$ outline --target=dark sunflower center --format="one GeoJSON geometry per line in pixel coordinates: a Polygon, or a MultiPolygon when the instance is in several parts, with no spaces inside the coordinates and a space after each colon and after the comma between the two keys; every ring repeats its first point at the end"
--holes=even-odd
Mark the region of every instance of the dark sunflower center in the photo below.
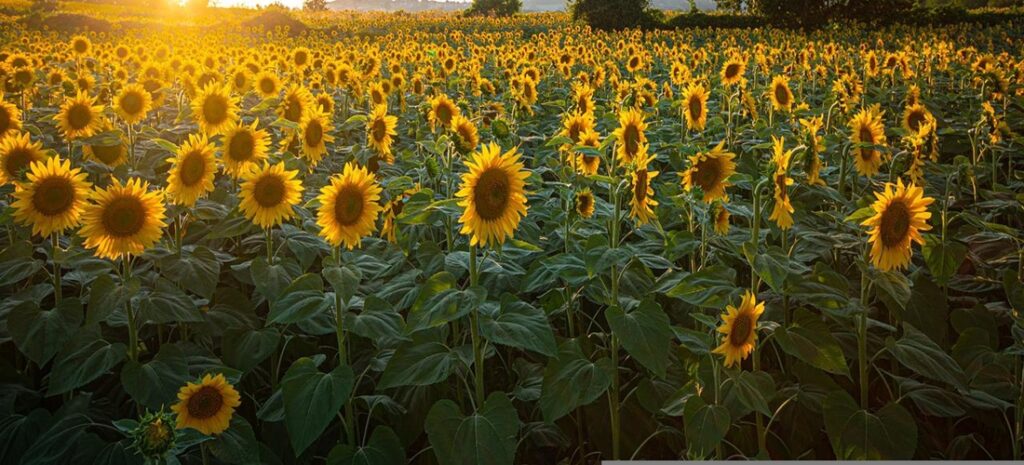
{"type": "Polygon", "coordinates": [[[302,103],[297,96],[290,96],[286,104],[285,118],[291,121],[295,122],[299,121],[302,115],[303,111],[303,107],[302,103]]]}
{"type": "Polygon", "coordinates": [[[75,190],[70,180],[62,176],[50,176],[38,183],[32,197],[32,204],[36,211],[46,216],[52,216],[64,213],[73,205],[75,198],[75,190]]]}
{"type": "Polygon", "coordinates": [[[284,180],[276,175],[265,175],[258,180],[254,187],[254,198],[259,205],[265,208],[269,208],[277,206],[284,200],[285,194],[285,187],[284,180]]]}
{"type": "Polygon", "coordinates": [[[436,111],[436,115],[440,123],[445,126],[448,126],[453,115],[453,113],[450,107],[444,104],[438,106],[436,111]]]}
{"type": "Polygon", "coordinates": [[[786,174],[776,174],[775,179],[776,189],[780,197],[784,199],[788,198],[787,187],[786,181],[787,177],[786,174]]]}
{"type": "Polygon", "coordinates": [[[725,75],[727,79],[734,79],[739,72],[740,65],[733,63],[728,65],[727,64],[725,75]]]}
{"type": "Polygon", "coordinates": [[[181,162],[179,168],[179,175],[181,183],[185,186],[193,186],[201,182],[206,172],[206,163],[202,154],[196,150],[186,155],[181,162]]]}
{"type": "Polygon", "coordinates": [[[301,66],[305,65],[308,61],[308,56],[304,51],[300,51],[296,53],[295,58],[295,64],[301,66]]]}
{"type": "Polygon", "coordinates": [[[468,125],[463,125],[458,127],[457,132],[464,145],[470,145],[474,142],[473,139],[472,128],[468,125]]]}
{"type": "Polygon", "coordinates": [[[345,186],[339,191],[335,200],[334,212],[336,221],[343,226],[350,226],[355,224],[361,217],[364,207],[363,192],[355,186],[345,186]]]}
{"type": "Polygon", "coordinates": [[[235,74],[234,83],[236,88],[244,88],[247,81],[246,77],[244,73],[239,72],[235,74]]]}
{"type": "Polygon", "coordinates": [[[626,152],[631,156],[636,154],[639,150],[640,134],[637,126],[633,124],[628,124],[623,132],[623,143],[625,144],[626,152]]]}
{"type": "MultiPolygon", "coordinates": [[[[860,138],[862,143],[869,144],[874,144],[874,137],[872,132],[869,127],[865,126],[860,127],[860,138]]],[[[866,160],[872,158],[873,154],[871,149],[861,148],[861,156],[866,160]]]]}
{"type": "Polygon", "coordinates": [[[737,347],[741,346],[747,343],[748,339],[753,331],[753,322],[749,315],[741,312],[734,320],[728,338],[730,345],[737,347]]]}
{"type": "Polygon", "coordinates": [[[316,120],[312,120],[307,125],[304,134],[306,145],[310,147],[317,147],[322,143],[323,137],[323,129],[320,123],[316,120]]]}
{"type": "Polygon", "coordinates": [[[383,119],[376,119],[372,127],[372,134],[373,138],[376,142],[381,143],[385,139],[387,130],[386,123],[383,119]]]}
{"type": "Polygon", "coordinates": [[[120,103],[122,110],[129,115],[134,115],[140,113],[143,108],[143,100],[142,96],[135,92],[131,92],[123,96],[120,103]]]}
{"type": "Polygon", "coordinates": [[[255,140],[253,135],[248,131],[242,131],[237,133],[232,137],[227,150],[229,156],[233,161],[242,162],[250,160],[253,156],[255,145],[255,140]]]}
{"type": "Polygon", "coordinates": [[[93,155],[101,161],[107,164],[115,163],[122,155],[122,147],[119,143],[114,145],[94,145],[90,146],[93,155]]]}
{"type": "Polygon", "coordinates": [[[790,101],[790,97],[788,89],[784,85],[778,84],[780,85],[776,85],[774,91],[777,102],[782,106],[788,106],[790,101]]]}
{"type": "Polygon", "coordinates": [[[646,169],[636,171],[636,179],[633,188],[635,200],[639,203],[646,201],[647,189],[647,182],[648,174],[646,169]]]}
{"type": "Polygon", "coordinates": [[[75,52],[80,54],[85,53],[88,49],[88,43],[82,40],[76,40],[73,45],[75,52]]]}
{"type": "Polygon", "coordinates": [[[474,198],[477,214],[486,221],[496,220],[504,214],[510,200],[511,188],[509,175],[499,168],[489,168],[481,174],[474,189],[474,198]]]}
{"type": "Polygon", "coordinates": [[[227,119],[228,115],[227,101],[225,97],[218,95],[210,95],[204,100],[202,107],[203,115],[206,121],[211,124],[219,124],[223,122],[227,119]]]}
{"type": "Polygon", "coordinates": [[[579,122],[573,122],[570,126],[568,132],[569,137],[573,143],[578,143],[580,139],[580,135],[582,131],[582,124],[579,122]]]}
{"type": "Polygon", "coordinates": [[[273,80],[269,78],[265,78],[260,81],[260,88],[263,94],[270,94],[276,91],[275,84],[273,80]]]}
{"type": "Polygon", "coordinates": [[[33,154],[32,152],[23,148],[15,148],[9,152],[4,161],[4,169],[8,176],[13,178],[19,175],[24,170],[28,168],[32,161],[34,161],[33,154]]]}
{"type": "Polygon", "coordinates": [[[583,212],[589,211],[592,206],[593,200],[591,196],[586,195],[582,195],[577,198],[577,210],[583,212]]]}
{"type": "Polygon", "coordinates": [[[119,238],[132,236],[138,233],[144,226],[146,219],[146,210],[140,199],[133,196],[122,196],[111,200],[103,211],[101,219],[103,225],[108,234],[119,238]]]}
{"type": "Polygon", "coordinates": [[[187,409],[190,416],[199,420],[211,418],[218,414],[224,404],[224,400],[219,390],[211,386],[203,386],[189,397],[187,404],[187,409]]]}
{"type": "Polygon", "coordinates": [[[0,106],[0,134],[4,134],[11,128],[11,124],[12,120],[11,115],[4,107],[0,106]]]}
{"type": "Polygon", "coordinates": [[[721,163],[716,159],[710,158],[703,161],[697,165],[695,174],[692,181],[703,190],[707,192],[715,188],[719,181],[721,176],[721,163]]]}
{"type": "Polygon", "coordinates": [[[925,116],[923,112],[919,111],[912,111],[908,116],[908,125],[910,129],[914,131],[918,131],[921,125],[925,120],[925,116]]]}
{"type": "Polygon", "coordinates": [[[89,126],[93,119],[92,109],[86,104],[79,103],[71,106],[68,111],[68,122],[72,129],[79,130],[83,129],[89,126]]]}
{"type": "Polygon", "coordinates": [[[906,237],[910,229],[911,214],[905,202],[899,201],[892,201],[882,213],[879,227],[882,244],[887,247],[895,247],[901,245],[906,237]]]}
{"type": "Polygon", "coordinates": [[[703,105],[699,98],[694,96],[689,99],[688,104],[688,110],[690,114],[691,119],[695,121],[699,119],[703,113],[703,105]]]}

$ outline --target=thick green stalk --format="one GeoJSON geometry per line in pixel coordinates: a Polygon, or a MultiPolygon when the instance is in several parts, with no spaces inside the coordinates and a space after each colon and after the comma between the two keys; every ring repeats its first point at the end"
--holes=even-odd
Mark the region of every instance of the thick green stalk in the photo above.
{"type": "MultiPolygon", "coordinates": [[[[345,331],[344,321],[347,302],[343,302],[341,294],[338,289],[335,289],[335,311],[336,335],[338,351],[338,363],[343,366],[349,364],[345,331]]],[[[353,445],[357,444],[355,428],[356,418],[354,412],[354,407],[350,397],[345,404],[345,429],[347,438],[349,444],[353,445]]],[[[334,252],[335,261],[340,267],[341,263],[341,254],[340,247],[335,247],[334,252]]],[[[353,388],[353,396],[355,393],[355,388],[353,388]]]]}
{"type": "MultiPolygon", "coordinates": [[[[126,299],[126,311],[128,323],[128,328],[129,342],[128,351],[129,361],[138,362],[138,344],[137,325],[131,299],[126,299]]],[[[131,258],[129,254],[123,255],[122,270],[122,285],[126,285],[131,279],[132,272],[131,267],[131,258]]]]}
{"type": "Polygon", "coordinates": [[[55,296],[55,302],[59,305],[62,299],[62,273],[61,266],[58,260],[58,254],[60,253],[59,234],[55,232],[52,235],[52,247],[51,258],[53,261],[53,281],[55,296]]]}
{"type": "Polygon", "coordinates": [[[868,397],[868,375],[867,342],[868,306],[867,300],[868,292],[867,273],[862,271],[860,300],[861,302],[861,312],[858,327],[858,355],[859,377],[860,400],[861,408],[866,410],[869,404],[868,397]]]}
{"type": "Polygon", "coordinates": [[[265,228],[266,252],[268,265],[273,265],[273,241],[272,228],[265,228]]]}
{"type": "MultiPolygon", "coordinates": [[[[620,379],[618,370],[619,362],[619,342],[617,337],[613,332],[610,339],[610,353],[613,364],[612,384],[610,395],[610,415],[612,434],[612,460],[618,460],[621,456],[621,429],[620,402],[620,379]]],[[[613,250],[618,247],[619,235],[619,222],[620,208],[617,185],[612,193],[614,206],[611,227],[611,241],[610,246],[613,250]]],[[[617,265],[613,264],[610,269],[611,275],[611,305],[619,306],[619,273],[617,265]]]]}
{"type": "MultiPolygon", "coordinates": [[[[484,392],[484,383],[483,354],[479,331],[479,321],[478,308],[475,306],[470,315],[471,337],[474,356],[475,391],[476,405],[478,409],[483,405],[485,397],[484,392]]],[[[475,245],[470,245],[470,286],[475,287],[478,283],[477,254],[477,249],[475,245]]]]}

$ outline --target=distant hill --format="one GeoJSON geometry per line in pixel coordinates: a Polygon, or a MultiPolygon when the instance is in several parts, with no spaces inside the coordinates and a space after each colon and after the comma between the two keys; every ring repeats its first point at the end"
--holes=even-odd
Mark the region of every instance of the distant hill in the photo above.
{"type": "MultiPolygon", "coordinates": [[[[394,11],[403,10],[409,12],[436,10],[455,11],[469,7],[470,1],[397,0],[335,0],[328,3],[328,7],[335,10],[378,11],[394,11]]],[[[566,0],[523,0],[523,11],[530,12],[565,10],[566,0]]],[[[651,0],[651,4],[654,8],[670,10],[689,10],[689,0],[651,0]]],[[[715,8],[715,0],[696,0],[697,6],[703,10],[710,10],[715,8]]]]}

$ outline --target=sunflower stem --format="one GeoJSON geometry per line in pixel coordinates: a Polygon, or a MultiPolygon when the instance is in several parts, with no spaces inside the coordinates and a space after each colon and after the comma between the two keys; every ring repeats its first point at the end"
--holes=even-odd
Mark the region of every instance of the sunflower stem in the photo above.
{"type": "Polygon", "coordinates": [[[867,342],[868,308],[867,304],[868,292],[867,274],[866,269],[862,271],[861,282],[861,289],[860,293],[861,313],[859,318],[858,331],[858,355],[859,377],[860,401],[861,408],[866,410],[868,407],[868,375],[867,342]]]}
{"type": "MultiPolygon", "coordinates": [[[[474,307],[470,315],[471,336],[474,360],[475,396],[477,409],[481,408],[484,402],[484,385],[483,354],[479,332],[479,323],[478,308],[474,307]]],[[[477,253],[477,249],[476,245],[471,244],[469,248],[470,284],[471,288],[477,286],[478,282],[477,253]]]]}
{"type": "MultiPolygon", "coordinates": [[[[344,366],[349,365],[349,361],[348,357],[344,321],[347,303],[343,301],[340,291],[336,289],[334,293],[335,303],[335,311],[336,335],[338,351],[338,361],[339,365],[344,366]]],[[[354,412],[354,408],[350,397],[345,404],[345,432],[349,444],[356,445],[356,433],[355,428],[356,418],[354,412]]],[[[333,253],[335,261],[338,266],[342,266],[342,256],[340,246],[334,248],[333,253]]],[[[354,387],[351,395],[355,395],[355,389],[354,387]]]]}
{"type": "Polygon", "coordinates": [[[61,253],[58,233],[54,232],[52,235],[52,247],[51,258],[53,262],[53,279],[55,302],[59,305],[62,299],[62,272],[58,254],[61,253]]]}
{"type": "MultiPolygon", "coordinates": [[[[613,365],[612,384],[609,396],[612,440],[612,460],[618,460],[621,456],[620,448],[621,436],[620,395],[620,379],[618,371],[619,361],[619,340],[613,331],[610,338],[610,354],[613,365]]],[[[616,185],[612,192],[613,202],[613,216],[611,226],[611,236],[610,249],[617,249],[619,241],[619,220],[620,212],[619,193],[616,185]]],[[[619,276],[617,264],[613,264],[610,268],[611,276],[611,306],[619,306],[619,276]]]]}
{"type": "Polygon", "coordinates": [[[200,444],[202,463],[204,465],[209,465],[209,452],[208,447],[206,441],[200,444]]]}
{"type": "Polygon", "coordinates": [[[268,265],[273,265],[273,239],[272,228],[269,227],[265,229],[266,247],[267,259],[268,265]]]}
{"type": "MultiPolygon", "coordinates": [[[[138,343],[137,326],[133,306],[130,298],[126,300],[126,312],[128,323],[128,334],[129,338],[128,355],[130,361],[137,362],[138,358],[138,343]]],[[[122,285],[127,286],[132,277],[131,257],[129,253],[122,256],[122,285]]]]}

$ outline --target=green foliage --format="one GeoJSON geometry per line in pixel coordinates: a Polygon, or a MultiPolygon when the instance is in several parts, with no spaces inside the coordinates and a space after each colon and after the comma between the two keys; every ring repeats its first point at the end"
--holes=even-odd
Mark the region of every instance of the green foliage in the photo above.
{"type": "Polygon", "coordinates": [[[509,16],[519,12],[522,7],[522,0],[473,0],[471,6],[464,11],[467,16],[509,16]]]}
{"type": "Polygon", "coordinates": [[[618,30],[637,27],[650,27],[657,24],[654,14],[649,8],[649,0],[572,0],[569,8],[573,20],[583,22],[595,29],[606,30],[618,30]]]}

